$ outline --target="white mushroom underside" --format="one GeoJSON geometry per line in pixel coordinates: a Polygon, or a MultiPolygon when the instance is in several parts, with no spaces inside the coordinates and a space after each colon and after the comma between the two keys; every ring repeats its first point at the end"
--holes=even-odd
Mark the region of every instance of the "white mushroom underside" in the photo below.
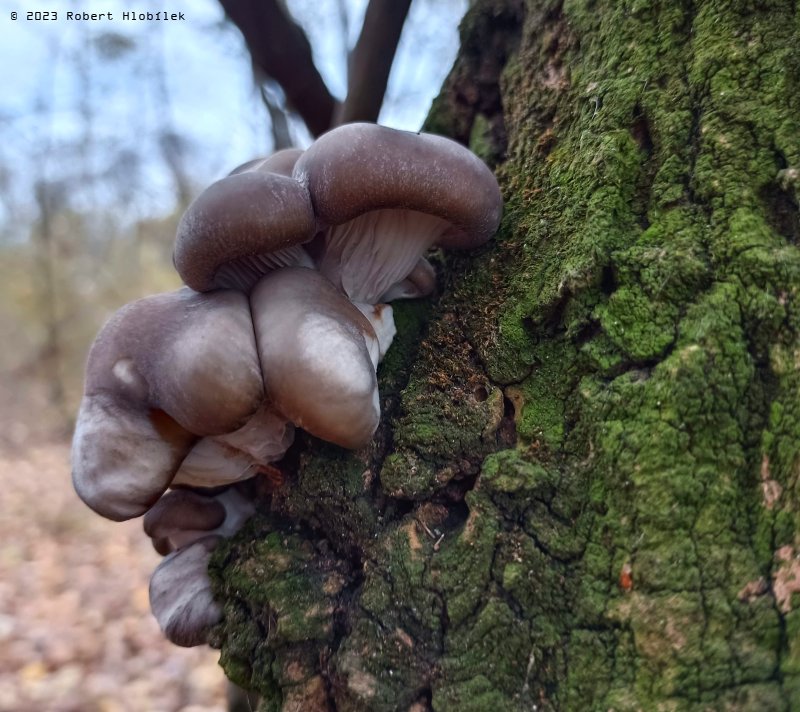
{"type": "Polygon", "coordinates": [[[243,427],[226,435],[203,438],[197,442],[182,463],[171,484],[210,487],[228,484],[250,478],[257,474],[260,468],[281,458],[294,440],[294,426],[264,404],[243,427]]]}
{"type": "Polygon", "coordinates": [[[223,265],[217,270],[214,280],[217,287],[233,289],[249,293],[261,277],[274,270],[284,267],[297,267],[314,268],[314,264],[311,258],[301,245],[293,245],[288,247],[268,253],[252,255],[234,260],[223,265]]]}
{"type": "Polygon", "coordinates": [[[320,271],[333,282],[340,284],[350,299],[354,301],[375,304],[398,283],[403,281],[414,268],[422,255],[450,226],[445,220],[422,213],[408,210],[386,209],[369,212],[341,225],[330,227],[326,235],[325,250],[320,262],[320,271]]]}

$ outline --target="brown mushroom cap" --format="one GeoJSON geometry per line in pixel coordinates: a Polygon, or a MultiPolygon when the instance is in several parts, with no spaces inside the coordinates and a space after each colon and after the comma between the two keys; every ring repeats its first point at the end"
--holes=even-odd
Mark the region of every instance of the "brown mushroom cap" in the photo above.
{"type": "Polygon", "coordinates": [[[151,538],[157,551],[164,555],[189,545],[202,538],[212,535],[227,537],[236,533],[255,511],[254,503],[235,487],[230,487],[215,495],[208,490],[179,488],[164,494],[155,505],[144,516],[143,527],[146,534],[151,538]]]}
{"type": "Polygon", "coordinates": [[[498,227],[502,210],[502,198],[495,177],[486,165],[464,146],[444,137],[396,130],[374,124],[354,123],[333,129],[316,140],[297,161],[292,175],[308,187],[317,219],[328,225],[339,225],[370,211],[384,209],[412,210],[440,218],[450,224],[436,242],[443,247],[468,249],[476,247],[489,239],[498,227]]]}
{"type": "Polygon", "coordinates": [[[298,246],[314,237],[315,220],[307,190],[295,180],[275,172],[251,167],[219,180],[210,186],[187,208],[178,226],[173,258],[176,269],[186,284],[198,291],[209,291],[224,286],[248,291],[260,277],[269,270],[286,265],[310,265],[310,259],[298,246]]]}
{"type": "Polygon", "coordinates": [[[80,497],[99,514],[118,521],[141,515],[160,497],[198,436],[218,435],[236,430],[248,420],[263,401],[263,384],[246,296],[233,291],[203,295],[184,289],[175,292],[146,298],[124,307],[109,320],[94,342],[87,363],[85,390],[76,426],[72,453],[73,483],[80,497]]]}
{"type": "Polygon", "coordinates": [[[359,448],[368,442],[377,426],[380,415],[375,367],[378,359],[379,345],[374,330],[365,316],[323,276],[314,270],[298,268],[286,268],[266,275],[251,293],[251,307],[267,397],[277,410],[296,425],[323,439],[348,448],[359,448]]]}
{"type": "Polygon", "coordinates": [[[203,495],[192,490],[184,489],[177,489],[163,495],[158,501],[144,516],[143,527],[146,535],[153,539],[156,550],[163,555],[189,544],[205,536],[222,525],[226,514],[225,507],[213,497],[203,495]]]}

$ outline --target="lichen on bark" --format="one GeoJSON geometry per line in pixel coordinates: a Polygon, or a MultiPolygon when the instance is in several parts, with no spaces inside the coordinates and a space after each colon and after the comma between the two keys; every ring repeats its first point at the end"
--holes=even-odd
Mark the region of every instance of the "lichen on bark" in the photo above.
{"type": "Polygon", "coordinates": [[[476,255],[444,258],[437,301],[398,308],[399,340],[381,370],[385,417],[373,446],[353,455],[304,440],[289,458],[284,486],[262,498],[264,517],[219,551],[214,572],[227,619],[215,634],[229,675],[263,694],[262,710],[349,710],[788,710],[800,707],[800,264],[797,184],[800,168],[800,17],[793,2],[646,2],[478,0],[462,23],[462,53],[429,116],[427,129],[456,136],[496,167],[507,205],[496,244],[476,255]]]}

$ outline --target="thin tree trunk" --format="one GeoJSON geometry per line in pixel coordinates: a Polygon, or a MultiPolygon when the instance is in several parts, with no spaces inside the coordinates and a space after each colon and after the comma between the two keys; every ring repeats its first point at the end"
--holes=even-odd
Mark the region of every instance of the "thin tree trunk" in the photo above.
{"type": "Polygon", "coordinates": [[[428,128],[466,141],[497,168],[506,199],[505,220],[495,243],[477,256],[448,258],[438,302],[397,307],[398,337],[380,372],[385,416],[373,447],[353,455],[309,440],[297,443],[283,488],[263,498],[262,514],[235,540],[220,547],[212,567],[227,616],[215,635],[228,676],[264,695],[260,710],[577,710],[800,710],[800,272],[797,186],[800,167],[800,19],[794,2],[569,2],[478,0],[462,25],[462,52],[428,120],[428,128]]]}
{"type": "Polygon", "coordinates": [[[48,388],[48,399],[54,410],[61,415],[61,422],[66,423],[65,430],[69,431],[72,418],[71,409],[67,407],[65,390],[62,374],[62,326],[59,312],[56,267],[58,261],[57,248],[52,222],[52,205],[51,186],[43,179],[36,184],[36,199],[39,212],[38,226],[33,232],[36,243],[36,263],[39,285],[39,308],[44,329],[44,339],[38,355],[38,368],[43,375],[48,388]]]}
{"type": "Polygon", "coordinates": [[[335,125],[357,121],[377,121],[386,90],[391,69],[404,24],[412,0],[369,0],[359,38],[349,58],[348,87],[347,97],[335,112],[335,125]]]}
{"type": "Polygon", "coordinates": [[[264,73],[278,82],[284,90],[288,104],[302,117],[311,133],[316,136],[331,128],[336,103],[314,64],[310,45],[303,31],[289,15],[282,0],[219,0],[227,14],[242,32],[255,65],[264,73]]]}

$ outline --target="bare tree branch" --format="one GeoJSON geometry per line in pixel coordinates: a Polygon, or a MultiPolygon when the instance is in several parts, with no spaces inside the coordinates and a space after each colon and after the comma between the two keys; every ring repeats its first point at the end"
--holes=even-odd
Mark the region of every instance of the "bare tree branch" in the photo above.
{"type": "Polygon", "coordinates": [[[404,23],[412,0],[370,0],[365,16],[360,36],[350,58],[347,98],[336,113],[335,125],[360,120],[373,121],[377,120],[383,100],[391,68],[404,23]]]}
{"type": "Polygon", "coordinates": [[[337,102],[329,91],[313,62],[310,44],[303,30],[291,19],[280,0],[220,0],[221,4],[229,17],[242,32],[253,60],[257,67],[280,84],[284,91],[288,103],[303,119],[311,133],[316,136],[331,128],[337,102]]]}
{"type": "Polygon", "coordinates": [[[350,52],[349,42],[350,30],[350,18],[347,4],[347,0],[336,0],[337,12],[340,28],[341,43],[343,52],[343,57],[345,61],[345,66],[349,66],[350,52]]]}
{"type": "Polygon", "coordinates": [[[260,93],[262,101],[270,116],[271,131],[273,146],[275,151],[291,147],[293,143],[286,113],[280,102],[276,96],[276,83],[271,79],[266,79],[260,83],[260,93]]]}

